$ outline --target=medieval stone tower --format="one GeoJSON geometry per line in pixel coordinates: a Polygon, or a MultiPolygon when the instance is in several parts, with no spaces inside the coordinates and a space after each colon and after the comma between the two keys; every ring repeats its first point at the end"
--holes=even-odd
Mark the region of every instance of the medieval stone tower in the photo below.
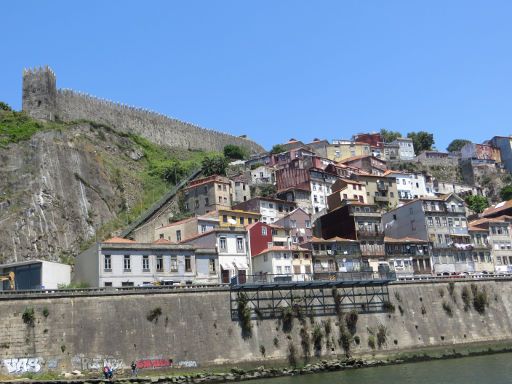
{"type": "Polygon", "coordinates": [[[47,66],[46,67],[24,70],[23,75],[22,110],[27,112],[30,116],[36,119],[50,121],[56,119],[57,103],[57,95],[56,80],[54,72],[47,66]]]}

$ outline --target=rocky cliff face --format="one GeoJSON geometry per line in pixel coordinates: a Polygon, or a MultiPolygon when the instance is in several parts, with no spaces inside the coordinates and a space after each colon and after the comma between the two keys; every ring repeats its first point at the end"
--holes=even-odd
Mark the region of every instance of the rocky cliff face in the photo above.
{"type": "Polygon", "coordinates": [[[140,147],[131,139],[104,128],[93,127],[89,124],[79,124],[56,129],[38,132],[28,140],[9,144],[0,150],[0,263],[40,258],[48,260],[65,261],[78,252],[87,240],[94,239],[95,230],[116,218],[120,213],[131,207],[139,201],[143,192],[143,175],[147,166],[140,147]]]}

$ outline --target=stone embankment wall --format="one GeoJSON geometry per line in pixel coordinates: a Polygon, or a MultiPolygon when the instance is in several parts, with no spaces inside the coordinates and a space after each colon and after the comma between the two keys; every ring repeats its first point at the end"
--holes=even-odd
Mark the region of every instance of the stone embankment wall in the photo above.
{"type": "MultiPolygon", "coordinates": [[[[73,369],[98,371],[105,363],[124,368],[134,359],[144,370],[169,366],[171,358],[174,367],[205,367],[223,363],[232,364],[269,359],[288,359],[291,345],[296,352],[296,358],[301,363],[306,349],[311,356],[315,355],[313,323],[321,325],[323,335],[317,355],[327,356],[342,355],[338,317],[323,317],[295,319],[287,333],[278,319],[253,321],[252,336],[244,339],[240,323],[230,319],[230,292],[220,289],[215,291],[196,291],[139,295],[47,298],[21,298],[14,300],[0,300],[3,328],[0,334],[0,374],[20,374],[28,372],[60,371],[73,369]],[[327,322],[331,325],[329,336],[325,336],[327,322]],[[30,308],[34,308],[34,317],[30,316],[30,308]],[[147,318],[153,313],[153,321],[147,318]]],[[[470,283],[458,282],[452,287],[445,283],[399,284],[390,286],[390,299],[395,308],[393,313],[359,314],[354,336],[349,343],[352,355],[362,355],[377,352],[415,350],[477,342],[506,343],[512,339],[512,281],[478,281],[472,288],[470,283]],[[477,313],[472,304],[472,290],[476,288],[487,296],[488,303],[483,314],[477,313]],[[369,346],[369,340],[377,334],[380,328],[385,340],[374,349],[369,346]],[[464,309],[463,288],[470,292],[469,307],[464,309]]]]}

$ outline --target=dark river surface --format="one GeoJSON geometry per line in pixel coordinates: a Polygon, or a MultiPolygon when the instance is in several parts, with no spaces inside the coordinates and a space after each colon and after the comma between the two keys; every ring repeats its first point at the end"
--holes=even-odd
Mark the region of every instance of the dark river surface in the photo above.
{"type": "Polygon", "coordinates": [[[491,355],[424,362],[341,371],[261,380],[252,380],[245,383],[256,384],[343,384],[347,383],[376,384],[458,384],[491,384],[512,383],[512,353],[505,353],[491,355]]]}

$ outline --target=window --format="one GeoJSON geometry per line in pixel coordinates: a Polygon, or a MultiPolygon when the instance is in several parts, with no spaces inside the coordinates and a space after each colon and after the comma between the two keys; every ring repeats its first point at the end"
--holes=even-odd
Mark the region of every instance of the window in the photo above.
{"type": "Polygon", "coordinates": [[[221,184],[217,185],[219,192],[222,188],[221,185],[219,185],[221,184]]]}
{"type": "Polygon", "coordinates": [[[177,230],[176,233],[176,241],[179,242],[181,241],[181,230],[177,230]]]}
{"type": "Polygon", "coordinates": [[[267,262],[268,260],[268,254],[264,254],[264,262],[267,262]]]}
{"type": "Polygon", "coordinates": [[[220,205],[222,202],[222,198],[220,195],[218,198],[219,202],[220,205]]]}
{"type": "Polygon", "coordinates": [[[134,282],[130,282],[126,281],[128,282],[124,282],[120,283],[122,284],[122,287],[132,287],[134,286],[134,282]]]}
{"type": "Polygon", "coordinates": [[[290,220],[290,227],[293,228],[297,228],[297,225],[296,220],[290,220]]]}
{"type": "Polygon", "coordinates": [[[104,269],[106,272],[110,272],[112,270],[111,263],[111,255],[105,255],[104,258],[104,269]]]}
{"type": "Polygon", "coordinates": [[[211,258],[210,260],[209,258],[209,274],[216,274],[216,268],[215,259],[211,258]]]}
{"type": "Polygon", "coordinates": [[[112,282],[104,282],[104,287],[112,287],[112,282]]]}
{"type": "Polygon", "coordinates": [[[228,221],[227,216],[228,215],[223,215],[222,217],[222,221],[225,223],[227,223],[227,219],[228,221]]]}
{"type": "Polygon", "coordinates": [[[237,237],[237,251],[243,251],[244,249],[243,242],[243,238],[239,237],[237,237]]]}
{"type": "Polygon", "coordinates": [[[344,193],[343,195],[343,199],[346,199],[344,200],[348,199],[348,195],[344,193]]]}
{"type": "Polygon", "coordinates": [[[202,233],[206,232],[207,228],[208,227],[204,224],[202,224],[201,227],[201,233],[202,233]]]}
{"type": "Polygon", "coordinates": [[[253,222],[252,218],[248,218],[248,224],[252,224],[252,220],[253,222]]]}
{"type": "Polygon", "coordinates": [[[285,273],[287,274],[291,274],[291,266],[285,266],[285,273]]]}
{"type": "Polygon", "coordinates": [[[199,200],[195,200],[195,208],[199,208],[199,200]]]}
{"type": "Polygon", "coordinates": [[[240,217],[239,222],[240,220],[240,225],[244,225],[245,219],[244,217],[240,217]]]}
{"type": "Polygon", "coordinates": [[[305,220],[305,227],[307,228],[311,228],[311,224],[310,220],[305,220]]]}
{"type": "Polygon", "coordinates": [[[394,198],[394,192],[390,192],[390,197],[393,198],[394,198]]]}
{"type": "Polygon", "coordinates": [[[282,274],[282,268],[281,266],[277,266],[276,269],[276,273],[278,274],[282,274]]]}
{"type": "Polygon", "coordinates": [[[436,226],[441,226],[441,222],[440,217],[436,216],[435,219],[436,226]]]}
{"type": "Polygon", "coordinates": [[[261,230],[261,234],[264,236],[268,235],[267,234],[267,227],[263,226],[262,226],[261,230]]]}
{"type": "Polygon", "coordinates": [[[226,249],[226,238],[224,237],[220,237],[219,240],[219,246],[220,250],[225,251],[226,249]]]}
{"type": "Polygon", "coordinates": [[[157,256],[156,264],[156,268],[157,272],[163,272],[163,257],[161,256],[157,256]]]}
{"type": "Polygon", "coordinates": [[[170,271],[173,272],[178,272],[178,269],[177,256],[171,256],[170,263],[170,271]]]}
{"type": "Polygon", "coordinates": [[[205,206],[208,206],[209,204],[209,198],[207,197],[205,197],[205,206]]]}
{"type": "Polygon", "coordinates": [[[125,272],[129,272],[131,269],[131,260],[130,255],[124,255],[124,270],[125,272]]]}
{"type": "Polygon", "coordinates": [[[433,226],[433,218],[431,217],[427,217],[428,226],[433,226]]]}
{"type": "Polygon", "coordinates": [[[145,255],[144,254],[142,262],[142,266],[143,272],[149,272],[149,256],[145,255]]]}
{"type": "Polygon", "coordinates": [[[185,256],[185,272],[192,272],[191,257],[192,256],[185,256]]]}

